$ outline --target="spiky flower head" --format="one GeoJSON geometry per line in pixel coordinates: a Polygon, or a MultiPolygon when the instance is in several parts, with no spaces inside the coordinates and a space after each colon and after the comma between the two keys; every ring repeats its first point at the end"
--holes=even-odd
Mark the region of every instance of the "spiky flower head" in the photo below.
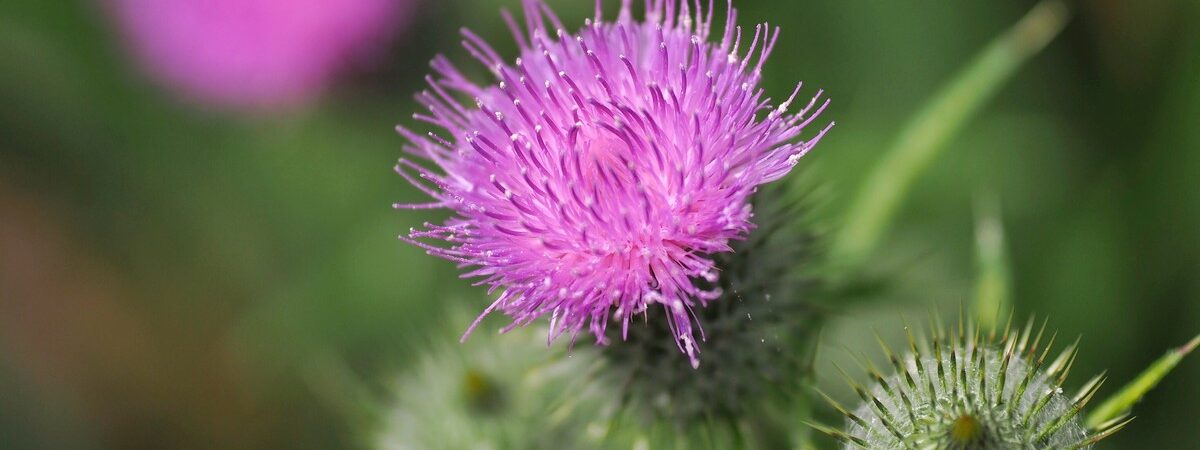
{"type": "Polygon", "coordinates": [[[869,387],[858,384],[847,375],[847,381],[863,402],[854,410],[846,409],[826,395],[827,400],[848,418],[845,431],[816,426],[821,430],[843,441],[845,449],[926,449],[983,450],[1086,449],[1124,426],[1127,421],[1117,420],[1089,432],[1078,415],[1104,381],[1103,375],[1091,378],[1074,397],[1064,395],[1062,386],[1077,354],[1077,342],[1052,359],[1048,359],[1056,334],[1041,348],[1046,322],[1034,333],[1034,321],[1030,320],[1022,330],[1012,330],[1008,325],[998,339],[994,330],[983,337],[981,331],[969,324],[945,334],[940,326],[933,326],[931,342],[916,338],[908,331],[909,352],[899,356],[879,340],[895,373],[885,376],[869,362],[864,363],[873,380],[869,387]]]}
{"type": "MultiPolygon", "coordinates": [[[[393,385],[394,398],[381,409],[373,435],[373,448],[384,450],[449,449],[539,449],[595,447],[592,436],[605,429],[606,407],[612,403],[606,394],[610,387],[596,381],[579,377],[592,362],[585,348],[568,359],[563,345],[555,345],[548,351],[540,326],[513,332],[503,340],[488,336],[459,345],[450,345],[448,339],[431,339],[424,352],[393,385]]],[[[453,307],[451,320],[468,320],[472,314],[453,307]]]]}
{"type": "Polygon", "coordinates": [[[598,0],[595,16],[573,35],[541,0],[524,0],[525,27],[510,21],[521,55],[510,65],[480,38],[466,30],[464,45],[498,80],[487,87],[472,82],[442,56],[434,60],[430,89],[418,96],[431,113],[414,117],[446,130],[425,136],[398,128],[411,142],[406,151],[438,166],[438,173],[406,159],[399,160],[398,172],[433,198],[434,202],[398,208],[450,208],[456,215],[442,224],[429,224],[401,238],[471,269],[466,275],[501,292],[484,314],[498,309],[513,318],[512,328],[549,316],[551,338],[588,331],[604,344],[610,318],[618,322],[624,338],[633,317],[654,307],[663,309],[675,346],[699,365],[696,310],[721,296],[714,256],[731,250],[730,241],[742,238],[754,228],[749,198],[759,185],[782,178],[829,128],[807,141],[798,138],[827,102],[816,108],[816,97],[796,113],[787,112],[800,88],[776,108],[759,87],[762,66],[777,41],[778,30],[761,24],[750,37],[735,25],[736,11],[729,7],[723,29],[714,29],[713,10],[685,0],[645,0],[643,21],[634,19],[632,0],[623,0],[616,20],[604,20],[598,0]],[[421,238],[451,243],[449,249],[424,243],[421,238]],[[475,108],[459,105],[459,96],[473,97],[475,108]]]}

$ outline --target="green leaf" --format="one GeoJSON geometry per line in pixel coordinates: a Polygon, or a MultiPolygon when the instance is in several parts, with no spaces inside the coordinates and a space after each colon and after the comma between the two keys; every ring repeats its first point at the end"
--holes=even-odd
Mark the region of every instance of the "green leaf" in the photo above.
{"type": "Polygon", "coordinates": [[[1089,415],[1087,419],[1087,426],[1094,431],[1098,426],[1126,413],[1149,391],[1155,387],[1163,378],[1175,368],[1186,355],[1200,345],[1200,334],[1183,346],[1169,351],[1151,365],[1136,378],[1108,399],[1089,415]]]}

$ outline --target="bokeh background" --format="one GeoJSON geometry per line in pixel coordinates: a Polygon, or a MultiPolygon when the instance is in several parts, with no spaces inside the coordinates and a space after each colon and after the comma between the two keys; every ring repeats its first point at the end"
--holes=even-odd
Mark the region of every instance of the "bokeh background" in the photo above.
{"type": "MultiPolygon", "coordinates": [[[[485,294],[457,278],[453,266],[397,241],[394,236],[440,213],[393,211],[391,203],[422,198],[391,170],[403,142],[391,128],[410,119],[429,59],[440,51],[482,75],[459,45],[458,27],[469,26],[511,57],[515,48],[497,11],[516,0],[376,0],[347,15],[353,1],[237,2],[210,0],[0,1],[0,448],[146,449],[155,448],[363,448],[371,443],[361,433],[359,408],[345,396],[345,384],[367,386],[362,396],[387,396],[378,386],[403,372],[439,330],[450,304],[482,305],[485,294]],[[207,23],[171,16],[170,8],[195,7],[207,23]],[[241,20],[231,32],[213,24],[241,20]],[[285,15],[277,33],[266,25],[285,15]]],[[[980,194],[998,199],[1007,235],[1017,312],[1048,315],[1063,335],[1084,337],[1077,373],[1110,372],[1109,393],[1162,353],[1200,332],[1200,9],[1194,1],[1076,1],[1067,30],[1018,73],[922,178],[872,267],[901,280],[885,299],[841,311],[824,340],[856,346],[865,324],[894,328],[897,312],[969,299],[974,278],[974,207],[980,194]]],[[[834,101],[826,116],[839,125],[803,163],[830,192],[830,223],[904,122],[988,41],[1018,19],[1034,2],[795,1],[737,0],[744,24],[766,20],[785,29],[766,74],[766,89],[780,97],[797,78],[824,89],[834,101]]],[[[1200,359],[1185,363],[1138,407],[1136,421],[1102,447],[1180,449],[1200,447],[1200,359]]],[[[592,2],[550,1],[570,23],[581,23],[592,2]]]]}

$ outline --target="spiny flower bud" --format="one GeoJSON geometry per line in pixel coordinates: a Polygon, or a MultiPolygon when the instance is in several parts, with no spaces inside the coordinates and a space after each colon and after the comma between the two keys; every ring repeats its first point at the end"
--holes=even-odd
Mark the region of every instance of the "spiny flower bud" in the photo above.
{"type": "MultiPolygon", "coordinates": [[[[593,437],[608,427],[606,409],[611,410],[610,387],[592,380],[580,380],[590,362],[589,349],[579,349],[573,357],[564,356],[565,345],[557,345],[548,350],[543,330],[533,327],[515,331],[502,340],[488,335],[460,345],[447,335],[432,341],[425,352],[394,385],[394,402],[383,406],[378,428],[373,433],[373,448],[395,450],[443,448],[466,449],[499,448],[528,449],[585,448],[594,446],[593,437]]],[[[456,322],[471,317],[465,311],[450,315],[456,322]]]]}
{"type": "Polygon", "coordinates": [[[1063,394],[1062,386],[1077,354],[1077,341],[1052,359],[1048,359],[1056,334],[1052,335],[1045,347],[1041,346],[1046,328],[1045,321],[1034,334],[1034,321],[1030,320],[1022,330],[1012,330],[1011,319],[998,339],[994,330],[985,338],[975,325],[959,323],[957,330],[947,334],[941,325],[931,326],[932,341],[917,338],[908,330],[909,352],[899,356],[878,339],[895,373],[884,376],[870,361],[864,364],[872,379],[871,386],[860,385],[847,375],[847,381],[863,402],[851,411],[825,395],[827,400],[847,418],[846,430],[835,430],[822,426],[814,426],[844,442],[844,449],[948,449],[952,450],[1049,449],[1087,449],[1128,422],[1120,419],[1089,433],[1078,415],[1104,381],[1103,375],[1092,378],[1074,397],[1063,394]]]}

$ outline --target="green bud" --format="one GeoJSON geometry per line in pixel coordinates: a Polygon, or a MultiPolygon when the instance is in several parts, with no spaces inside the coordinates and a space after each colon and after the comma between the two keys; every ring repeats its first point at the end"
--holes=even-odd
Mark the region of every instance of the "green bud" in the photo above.
{"type": "Polygon", "coordinates": [[[873,380],[869,385],[863,386],[847,375],[847,381],[861,400],[857,407],[850,409],[825,396],[847,419],[846,429],[837,431],[820,425],[816,428],[841,440],[845,449],[911,449],[986,450],[1087,449],[1125,424],[1116,422],[1106,429],[1088,430],[1082,423],[1080,413],[1104,381],[1103,375],[1091,379],[1074,397],[1063,394],[1062,386],[1077,354],[1077,343],[1068,347],[1053,358],[1049,358],[1055,334],[1043,348],[1046,323],[1035,329],[1032,319],[1021,329],[1011,329],[1011,319],[999,337],[994,329],[985,334],[973,325],[960,323],[956,330],[948,332],[940,325],[931,326],[931,339],[918,338],[906,327],[909,343],[906,353],[897,354],[879,339],[880,344],[891,366],[887,376],[868,361],[863,364],[873,380]]]}

